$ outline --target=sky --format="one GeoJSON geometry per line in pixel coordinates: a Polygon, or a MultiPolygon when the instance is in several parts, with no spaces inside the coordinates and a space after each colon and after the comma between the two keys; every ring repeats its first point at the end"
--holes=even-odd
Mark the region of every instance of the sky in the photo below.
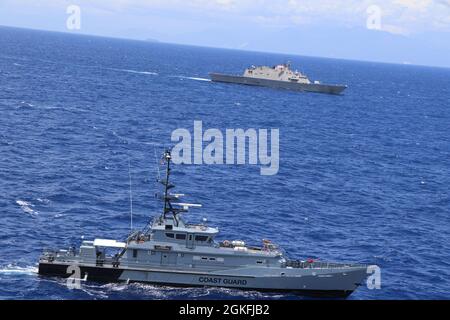
{"type": "Polygon", "coordinates": [[[289,54],[397,63],[450,67],[450,0],[219,0],[4,0],[0,0],[0,25],[74,33],[142,40],[150,39],[175,43],[235,49],[285,53],[289,54]]]}

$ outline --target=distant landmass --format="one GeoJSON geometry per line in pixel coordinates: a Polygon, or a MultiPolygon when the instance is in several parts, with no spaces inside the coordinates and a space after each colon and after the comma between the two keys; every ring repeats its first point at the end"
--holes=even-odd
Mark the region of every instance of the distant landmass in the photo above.
{"type": "Polygon", "coordinates": [[[160,40],[152,38],[147,38],[143,40],[147,42],[152,42],[157,43],[162,42],[160,40]]]}
{"type": "Polygon", "coordinates": [[[450,67],[448,56],[450,49],[450,42],[442,39],[448,39],[448,34],[443,32],[425,33],[412,34],[407,36],[363,28],[338,27],[334,28],[313,26],[301,26],[270,30],[255,27],[247,30],[213,28],[197,32],[187,32],[177,37],[172,36],[166,39],[169,43],[175,43],[206,46],[211,47],[240,49],[248,51],[269,52],[288,54],[298,54],[306,56],[314,56],[332,58],[404,64],[405,61],[411,64],[450,67]]]}

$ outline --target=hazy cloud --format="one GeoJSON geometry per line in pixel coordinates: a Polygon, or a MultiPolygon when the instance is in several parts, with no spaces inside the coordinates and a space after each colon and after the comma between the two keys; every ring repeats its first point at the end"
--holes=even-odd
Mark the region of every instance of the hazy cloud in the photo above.
{"type": "Polygon", "coordinates": [[[0,5],[4,9],[21,7],[25,10],[34,7],[43,10],[67,6],[71,4],[79,5],[84,11],[120,14],[128,14],[132,12],[139,14],[150,14],[165,11],[171,11],[185,13],[187,20],[191,14],[224,21],[235,20],[250,21],[271,26],[281,26],[303,24],[323,24],[329,22],[350,26],[363,26],[367,17],[366,9],[373,4],[380,7],[383,14],[382,19],[385,26],[382,30],[389,32],[400,33],[421,32],[429,30],[450,31],[450,0],[347,0],[343,1],[331,0],[107,0],[58,0],[42,0],[38,1],[24,0],[3,0],[0,5]]]}

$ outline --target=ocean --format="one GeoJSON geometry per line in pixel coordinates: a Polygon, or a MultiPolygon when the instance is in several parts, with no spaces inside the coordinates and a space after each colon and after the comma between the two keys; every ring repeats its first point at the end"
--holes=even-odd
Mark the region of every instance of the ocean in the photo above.
{"type": "Polygon", "coordinates": [[[202,203],[204,208],[190,211],[185,218],[191,223],[207,218],[210,226],[218,226],[221,232],[218,240],[237,239],[257,244],[265,237],[280,245],[292,258],[358,262],[378,265],[381,269],[381,289],[370,290],[365,286],[360,287],[349,299],[447,299],[450,291],[450,111],[450,69],[353,61],[208,48],[54,33],[0,27],[0,299],[304,299],[296,296],[209,288],[174,288],[140,284],[106,284],[84,283],[81,289],[68,289],[64,280],[38,277],[37,262],[43,248],[65,248],[96,237],[124,239],[130,231],[129,196],[129,163],[133,196],[134,226],[141,228],[161,211],[161,204],[155,197],[158,159],[164,148],[172,145],[171,134],[177,127],[192,130],[194,121],[202,121],[204,128],[216,128],[224,132],[228,128],[278,128],[280,132],[280,161],[278,175],[262,176],[257,165],[180,165],[174,167],[173,176],[179,192],[189,194],[188,201],[202,203]],[[208,72],[239,73],[251,65],[272,65],[289,61],[312,79],[349,85],[343,95],[337,96],[293,92],[266,88],[208,82],[208,72]]]}

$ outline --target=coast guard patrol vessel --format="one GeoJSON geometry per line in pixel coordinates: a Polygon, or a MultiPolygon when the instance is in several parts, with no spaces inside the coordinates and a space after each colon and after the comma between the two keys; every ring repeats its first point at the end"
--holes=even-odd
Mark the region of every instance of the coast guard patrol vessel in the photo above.
{"type": "Polygon", "coordinates": [[[348,87],[345,85],[322,84],[318,81],[311,82],[307,76],[298,71],[294,71],[290,69],[290,63],[284,63],[272,67],[264,66],[253,66],[245,70],[243,76],[233,75],[229,75],[217,73],[210,73],[211,80],[217,82],[221,82],[241,84],[286,89],[298,91],[333,94],[339,94],[348,87]]]}
{"type": "Polygon", "coordinates": [[[366,265],[293,260],[288,259],[280,248],[269,240],[262,240],[262,246],[249,246],[241,241],[224,241],[219,243],[214,240],[220,230],[203,224],[187,224],[181,215],[192,207],[200,207],[200,205],[181,202],[182,194],[170,193],[175,186],[169,182],[171,157],[170,151],[166,151],[163,158],[166,169],[165,178],[160,181],[164,187],[164,191],[160,196],[164,202],[163,212],[141,231],[133,231],[125,241],[98,239],[91,241],[83,241],[79,249],[72,248],[68,250],[45,250],[39,260],[39,274],[47,276],[72,277],[77,276],[81,279],[102,282],[144,282],[161,285],[194,287],[192,286],[210,286],[276,292],[292,292],[296,294],[345,297],[349,295],[363,282],[367,275],[366,265]]]}

